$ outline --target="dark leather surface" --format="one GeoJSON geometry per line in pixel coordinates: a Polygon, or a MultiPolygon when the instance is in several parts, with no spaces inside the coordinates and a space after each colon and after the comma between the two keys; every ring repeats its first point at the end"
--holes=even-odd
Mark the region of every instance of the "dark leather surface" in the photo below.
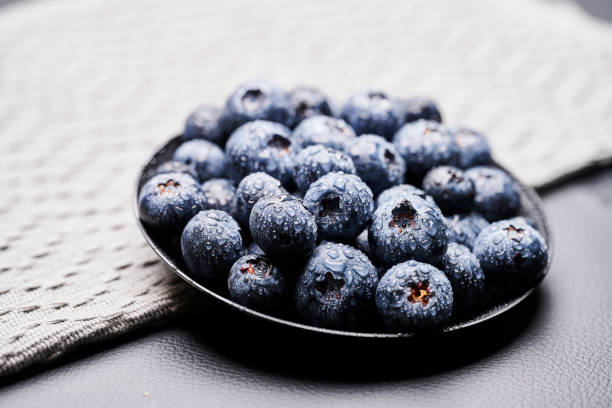
{"type": "Polygon", "coordinates": [[[612,271],[609,265],[612,259],[612,169],[579,179],[545,194],[545,207],[552,224],[556,247],[553,265],[549,275],[538,290],[519,307],[486,324],[463,332],[421,340],[381,341],[350,340],[303,333],[248,319],[214,305],[204,305],[191,315],[158,329],[85,349],[58,363],[32,369],[7,380],[8,384],[0,390],[0,407],[211,406],[366,406],[370,407],[409,406],[547,406],[612,406],[612,332],[611,311],[612,271]]]}

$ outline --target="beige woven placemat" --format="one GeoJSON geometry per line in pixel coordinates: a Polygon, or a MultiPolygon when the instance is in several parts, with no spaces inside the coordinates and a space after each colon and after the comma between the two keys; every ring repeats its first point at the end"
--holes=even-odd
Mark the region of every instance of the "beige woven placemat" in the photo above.
{"type": "Polygon", "coordinates": [[[0,198],[0,375],[10,374],[34,363],[54,358],[81,344],[113,336],[181,312],[193,293],[160,263],[138,233],[130,208],[133,181],[140,165],[159,143],[179,132],[185,115],[200,102],[220,103],[236,84],[251,77],[271,77],[287,87],[302,83],[318,85],[340,101],[356,88],[378,87],[402,96],[429,95],[438,99],[448,123],[467,123],[489,134],[497,158],[530,184],[539,185],[597,159],[612,158],[612,28],[582,13],[574,4],[563,1],[514,0],[408,1],[287,1],[237,2],[91,0],[87,1],[22,1],[0,8],[0,172],[2,183],[0,198]]]}

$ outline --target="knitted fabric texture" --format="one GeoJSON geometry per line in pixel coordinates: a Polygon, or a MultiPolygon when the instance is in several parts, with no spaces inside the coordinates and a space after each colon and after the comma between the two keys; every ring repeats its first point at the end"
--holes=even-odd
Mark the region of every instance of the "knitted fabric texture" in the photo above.
{"type": "Polygon", "coordinates": [[[188,307],[195,293],[167,269],[145,243],[136,226],[130,203],[138,169],[161,142],[180,132],[186,115],[202,101],[220,105],[238,83],[254,77],[268,77],[288,88],[300,84],[314,84],[340,103],[356,89],[372,87],[400,96],[431,96],[440,104],[446,124],[469,125],[488,135],[496,158],[529,184],[541,185],[589,163],[612,157],[612,27],[585,14],[573,3],[563,1],[445,0],[440,2],[391,0],[387,2],[317,1],[200,2],[94,0],[89,1],[52,0],[15,2],[0,8],[0,171],[3,189],[0,199],[0,375],[11,374],[32,364],[53,359],[82,344],[107,338],[175,315],[188,307]]]}

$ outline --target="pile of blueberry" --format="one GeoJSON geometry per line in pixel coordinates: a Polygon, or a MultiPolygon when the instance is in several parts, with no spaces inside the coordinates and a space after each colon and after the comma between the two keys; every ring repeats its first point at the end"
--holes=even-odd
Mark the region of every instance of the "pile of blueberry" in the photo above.
{"type": "Polygon", "coordinates": [[[399,99],[375,90],[352,94],[336,116],[328,98],[316,89],[303,87],[287,92],[269,81],[251,81],[240,86],[228,99],[223,109],[202,105],[187,118],[181,145],[173,152],[172,160],[159,166],[141,189],[138,201],[141,221],[158,234],[180,238],[180,250],[191,275],[203,284],[252,309],[279,316],[297,316],[306,323],[322,327],[355,330],[384,324],[388,330],[415,332],[440,329],[451,322],[477,313],[492,293],[499,297],[529,288],[542,279],[548,258],[546,242],[529,219],[520,216],[520,192],[514,180],[504,171],[492,165],[489,145],[482,134],[468,128],[445,127],[436,104],[423,98],[399,99]]]}

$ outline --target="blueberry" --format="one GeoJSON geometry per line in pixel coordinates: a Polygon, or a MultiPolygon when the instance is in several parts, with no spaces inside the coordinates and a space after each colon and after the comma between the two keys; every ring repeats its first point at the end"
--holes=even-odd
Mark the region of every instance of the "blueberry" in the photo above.
{"type": "Polygon", "coordinates": [[[478,213],[469,213],[471,214],[460,215],[456,214],[450,217],[446,217],[448,241],[463,245],[467,247],[471,250],[473,247],[475,239],[482,230],[490,224],[483,216],[478,213]]]}
{"type": "Polygon", "coordinates": [[[228,213],[218,210],[206,210],[199,213],[188,222],[181,236],[181,245],[184,261],[195,278],[205,282],[212,282],[219,283],[227,278],[230,267],[242,255],[242,239],[238,223],[228,213]]]}
{"type": "Polygon", "coordinates": [[[537,230],[526,224],[518,223],[508,220],[502,220],[491,224],[482,230],[476,239],[473,252],[479,260],[487,279],[491,279],[508,289],[519,289],[534,285],[541,279],[548,261],[548,251],[544,239],[537,230]]]}
{"type": "Polygon", "coordinates": [[[462,127],[459,127],[450,129],[456,142],[460,149],[457,165],[461,168],[465,169],[479,165],[489,165],[492,161],[491,154],[491,150],[485,137],[480,133],[468,128],[462,127]]]}
{"type": "Polygon", "coordinates": [[[221,112],[219,108],[207,105],[201,105],[189,115],[186,121],[184,131],[181,138],[185,141],[195,139],[204,139],[222,146],[225,141],[224,134],[220,129],[218,123],[221,112]]]}
{"type": "Polygon", "coordinates": [[[318,89],[310,87],[297,87],[289,93],[291,106],[295,119],[295,126],[305,119],[317,115],[323,115],[332,116],[332,110],[328,98],[318,89]]]}
{"type": "Polygon", "coordinates": [[[448,246],[445,254],[443,258],[444,271],[451,284],[454,298],[454,307],[456,312],[460,314],[469,313],[482,304],[485,286],[485,277],[477,257],[465,246],[452,242],[448,246]]]}
{"type": "Polygon", "coordinates": [[[288,290],[288,282],[283,273],[264,256],[249,254],[238,259],[233,265],[230,270],[228,280],[228,287],[230,299],[242,305],[255,310],[265,312],[272,312],[279,309],[286,297],[288,290]]]}
{"type": "Polygon", "coordinates": [[[362,135],[355,140],[347,150],[347,152],[352,159],[358,175],[371,189],[375,195],[392,186],[402,183],[405,175],[405,164],[403,159],[392,144],[382,137],[374,135],[362,135]]]}
{"type": "Polygon", "coordinates": [[[251,211],[255,204],[262,198],[272,195],[287,193],[285,189],[281,185],[280,181],[272,177],[265,173],[260,172],[247,175],[238,185],[236,192],[236,202],[235,206],[237,219],[244,225],[248,227],[251,211]]]}
{"type": "Polygon", "coordinates": [[[426,331],[442,327],[448,323],[452,315],[453,303],[453,292],[450,282],[443,272],[431,265],[413,260],[409,260],[394,266],[385,273],[378,284],[375,297],[378,313],[387,327],[393,330],[412,332],[426,331]]]}
{"type": "Polygon", "coordinates": [[[344,153],[322,145],[312,145],[300,151],[295,155],[293,175],[294,181],[297,187],[300,192],[305,192],[311,184],[322,176],[332,172],[343,172],[349,174],[355,174],[355,167],[351,158],[344,153]]]}
{"type": "Polygon", "coordinates": [[[298,279],[296,289],[297,310],[304,320],[317,326],[340,329],[361,327],[367,324],[370,317],[374,316],[374,297],[378,280],[377,271],[365,254],[350,246],[336,243],[324,242],[316,248],[309,260],[303,272],[298,279]]]}
{"type": "Polygon", "coordinates": [[[422,190],[412,185],[408,184],[399,184],[401,185],[394,186],[381,192],[376,200],[376,207],[380,206],[384,203],[392,199],[401,198],[411,195],[416,195],[420,197],[429,201],[433,205],[435,204],[431,196],[429,196],[422,190]]]}
{"type": "Polygon", "coordinates": [[[428,172],[423,180],[423,188],[427,194],[431,195],[442,211],[449,214],[466,212],[472,209],[474,200],[475,190],[473,182],[469,179],[463,171],[455,167],[449,166],[439,166],[432,169],[428,172]]]}
{"type": "Polygon", "coordinates": [[[230,162],[229,171],[233,179],[238,181],[248,174],[261,171],[266,173],[279,180],[286,187],[291,185],[293,168],[292,155],[294,151],[293,138],[290,130],[283,125],[268,121],[256,120],[245,124],[234,131],[226,143],[225,150],[230,162]]]}
{"type": "Polygon", "coordinates": [[[184,173],[192,176],[196,181],[198,177],[194,167],[185,163],[177,161],[168,161],[163,163],[153,170],[148,178],[152,177],[153,175],[169,173],[184,173]]]}
{"type": "Polygon", "coordinates": [[[247,254],[265,256],[265,252],[254,242],[252,242],[247,248],[247,254]]]}
{"type": "Polygon", "coordinates": [[[343,150],[353,141],[356,136],[354,131],[344,120],[321,115],[317,115],[304,120],[294,129],[294,142],[302,148],[313,145],[320,144],[338,150],[343,150]]]}
{"type": "Polygon", "coordinates": [[[198,176],[199,181],[202,182],[212,178],[219,178],[224,176],[226,171],[227,163],[226,157],[222,149],[217,145],[206,140],[196,139],[182,143],[175,151],[172,159],[193,166],[198,176]]]}
{"type": "Polygon", "coordinates": [[[384,137],[390,139],[400,126],[404,123],[405,113],[404,107],[400,101],[390,97],[383,92],[377,91],[363,91],[354,94],[350,97],[342,108],[341,117],[352,126],[357,135],[366,134],[376,134],[384,137]]]}
{"type": "Polygon", "coordinates": [[[367,226],[370,221],[374,208],[373,196],[369,187],[357,176],[340,173],[329,173],[311,184],[303,199],[304,204],[315,216],[320,238],[334,241],[347,242],[353,238],[367,226]]]}
{"type": "Polygon", "coordinates": [[[406,112],[405,119],[406,123],[423,119],[442,123],[442,118],[441,114],[435,103],[430,99],[414,97],[402,100],[403,105],[406,112]]]}
{"type": "Polygon", "coordinates": [[[374,213],[368,233],[370,248],[373,256],[382,263],[389,266],[411,259],[436,264],[440,261],[447,245],[446,226],[444,219],[438,207],[424,199],[415,195],[389,200],[378,207],[374,213]]]}
{"type": "Polygon", "coordinates": [[[413,181],[420,182],[425,173],[435,166],[448,164],[453,165],[455,164],[459,155],[459,148],[454,139],[451,132],[443,125],[436,122],[423,120],[418,121],[405,124],[394,136],[393,142],[397,150],[404,159],[406,163],[406,168],[407,178],[413,181]]]}
{"type": "Polygon", "coordinates": [[[140,218],[145,223],[155,228],[180,232],[190,219],[197,213],[205,208],[205,198],[199,184],[192,176],[182,173],[163,173],[152,177],[141,188],[138,200],[140,218]]]}
{"type": "Polygon", "coordinates": [[[284,264],[294,264],[308,257],[316,245],[317,227],[314,216],[306,209],[299,199],[288,195],[275,195],[260,199],[252,209],[249,222],[252,238],[270,258],[284,264]]]}
{"type": "Polygon", "coordinates": [[[247,122],[259,119],[277,122],[287,126],[291,126],[295,119],[291,107],[289,95],[275,83],[263,80],[255,80],[243,84],[234,91],[228,99],[219,120],[220,127],[225,134],[229,134],[237,128],[247,122]]]}
{"type": "Polygon", "coordinates": [[[479,166],[470,169],[466,171],[466,175],[473,181],[475,188],[474,209],[483,215],[488,221],[495,221],[511,217],[517,214],[520,207],[520,194],[513,180],[505,171],[494,167],[479,166]]]}
{"type": "Polygon", "coordinates": [[[205,196],[207,209],[212,209],[221,210],[231,214],[235,214],[235,200],[236,188],[231,180],[227,179],[210,179],[202,184],[201,188],[205,196]]]}

